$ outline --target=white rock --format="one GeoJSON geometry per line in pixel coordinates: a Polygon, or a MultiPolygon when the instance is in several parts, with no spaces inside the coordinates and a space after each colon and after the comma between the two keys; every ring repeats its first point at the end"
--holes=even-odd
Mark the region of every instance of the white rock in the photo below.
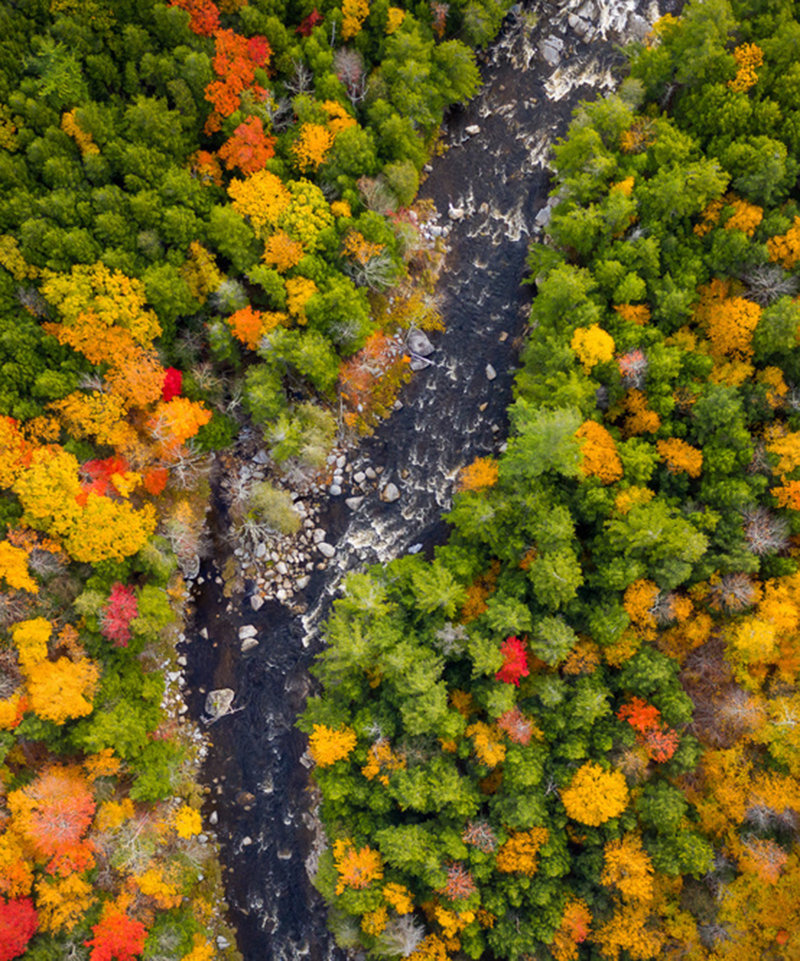
{"type": "Polygon", "coordinates": [[[252,625],[245,625],[239,628],[238,635],[240,640],[251,637],[257,636],[258,630],[252,625]]]}
{"type": "Polygon", "coordinates": [[[342,488],[339,484],[333,483],[329,488],[329,494],[332,496],[340,496],[342,492],[342,488]]]}
{"type": "Polygon", "coordinates": [[[283,576],[287,575],[288,571],[288,567],[284,561],[279,561],[276,565],[275,569],[279,574],[283,576]]]}
{"type": "Polygon", "coordinates": [[[540,52],[542,56],[549,65],[554,67],[557,66],[561,59],[561,55],[564,48],[564,42],[559,38],[553,35],[550,35],[542,40],[540,44],[540,52]]]}
{"type": "Polygon", "coordinates": [[[325,542],[320,542],[317,546],[319,551],[325,557],[331,559],[335,554],[335,548],[331,545],[325,542]]]}
{"type": "Polygon", "coordinates": [[[351,497],[345,500],[346,505],[349,509],[354,510],[358,509],[363,502],[364,498],[363,496],[357,496],[351,497]]]}
{"type": "Polygon", "coordinates": [[[435,349],[429,339],[424,332],[413,328],[409,333],[406,341],[408,349],[412,352],[424,357],[433,353],[435,349]]]}
{"type": "Polygon", "coordinates": [[[241,652],[244,653],[258,646],[259,642],[256,638],[250,637],[242,641],[241,646],[241,652]]]}
{"type": "Polygon", "coordinates": [[[213,718],[220,717],[226,714],[230,708],[235,696],[235,692],[229,688],[223,688],[210,691],[207,695],[205,705],[205,712],[213,718]]]}
{"type": "Polygon", "coordinates": [[[465,211],[463,207],[456,208],[451,205],[449,205],[448,215],[451,220],[455,221],[459,221],[463,219],[465,214],[465,211]]]}
{"type": "Polygon", "coordinates": [[[297,580],[296,584],[297,590],[303,590],[307,586],[310,581],[310,576],[304,575],[297,580]]]}
{"type": "Polygon", "coordinates": [[[381,494],[381,499],[388,503],[392,503],[401,497],[400,492],[396,485],[390,482],[383,490],[381,494]]]}
{"type": "MultiPolygon", "coordinates": [[[[216,939],[217,945],[220,949],[224,949],[230,946],[230,942],[222,935],[218,935],[216,939]]],[[[246,842],[250,844],[252,843],[251,838],[246,838],[243,842],[243,846],[246,842]]]]}
{"type": "Polygon", "coordinates": [[[313,543],[317,544],[325,540],[326,536],[326,532],[322,529],[318,528],[313,531],[313,543]]]}
{"type": "Polygon", "coordinates": [[[368,479],[374,480],[377,478],[377,474],[374,468],[368,467],[365,472],[368,479]]]}
{"type": "Polygon", "coordinates": [[[269,461],[269,456],[265,450],[260,450],[254,455],[253,460],[254,462],[260,464],[267,464],[269,461]]]}
{"type": "Polygon", "coordinates": [[[263,542],[259,542],[256,548],[255,555],[256,559],[262,559],[266,556],[267,552],[267,545],[263,542]]]}
{"type": "Polygon", "coordinates": [[[264,599],[259,594],[255,594],[251,596],[250,601],[251,606],[254,611],[260,610],[264,603],[264,599]]]}
{"type": "Polygon", "coordinates": [[[485,374],[488,380],[492,381],[496,378],[497,374],[494,368],[491,364],[487,364],[485,370],[485,374]]]}
{"type": "Polygon", "coordinates": [[[187,664],[187,660],[185,656],[184,655],[180,655],[177,659],[177,663],[181,666],[186,666],[187,664]]]}
{"type": "Polygon", "coordinates": [[[285,601],[287,598],[287,593],[282,587],[276,591],[276,596],[277,600],[281,601],[285,601]]]}
{"type": "Polygon", "coordinates": [[[353,479],[355,483],[360,485],[364,482],[366,478],[366,474],[362,471],[358,471],[353,475],[353,479]]]}
{"type": "Polygon", "coordinates": [[[346,462],[346,455],[344,454],[337,457],[336,464],[337,468],[343,468],[346,462]]]}
{"type": "Polygon", "coordinates": [[[218,813],[216,810],[211,812],[209,816],[209,823],[212,825],[216,825],[218,822],[218,813]]]}
{"type": "Polygon", "coordinates": [[[209,637],[207,629],[205,627],[200,630],[199,634],[203,639],[208,640],[209,637]]]}
{"type": "Polygon", "coordinates": [[[477,135],[480,131],[480,126],[476,124],[465,127],[465,133],[470,136],[477,135]]]}

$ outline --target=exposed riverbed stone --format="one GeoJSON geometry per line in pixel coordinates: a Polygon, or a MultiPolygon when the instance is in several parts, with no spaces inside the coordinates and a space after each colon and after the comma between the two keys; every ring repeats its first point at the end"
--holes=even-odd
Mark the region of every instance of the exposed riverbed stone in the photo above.
{"type": "Polygon", "coordinates": [[[345,503],[348,508],[352,510],[356,510],[360,507],[364,500],[364,496],[356,496],[345,499],[345,503]]]}
{"type": "Polygon", "coordinates": [[[250,637],[243,640],[241,644],[241,652],[244,653],[258,646],[259,642],[255,637],[250,637]]]}
{"type": "Polygon", "coordinates": [[[335,548],[331,545],[323,541],[317,545],[318,549],[323,556],[330,559],[335,555],[335,548]]]}
{"type": "Polygon", "coordinates": [[[248,638],[257,636],[258,632],[257,628],[252,625],[245,625],[240,627],[238,633],[239,639],[242,640],[248,638]]]}
{"type": "Polygon", "coordinates": [[[412,329],[409,333],[407,339],[407,346],[410,351],[425,357],[433,353],[435,349],[426,335],[423,331],[416,329],[412,329]]]}
{"type": "Polygon", "coordinates": [[[381,494],[381,498],[384,502],[391,503],[399,499],[401,495],[399,490],[395,484],[390,482],[386,485],[381,494]]]}
{"type": "Polygon", "coordinates": [[[205,712],[214,719],[223,716],[229,712],[236,693],[231,688],[221,688],[209,692],[206,697],[205,706],[205,712]]]}
{"type": "Polygon", "coordinates": [[[254,611],[260,610],[264,603],[264,599],[259,594],[255,594],[251,596],[250,601],[251,606],[254,611]]]}
{"type": "Polygon", "coordinates": [[[495,368],[491,364],[487,364],[485,370],[485,374],[488,380],[493,381],[497,376],[495,368]]]}

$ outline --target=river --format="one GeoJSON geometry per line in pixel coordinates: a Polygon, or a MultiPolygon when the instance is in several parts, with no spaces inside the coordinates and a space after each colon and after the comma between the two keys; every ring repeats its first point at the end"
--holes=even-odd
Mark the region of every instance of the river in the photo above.
{"type": "Polygon", "coordinates": [[[271,600],[254,613],[243,596],[223,597],[218,568],[227,552],[225,506],[217,496],[212,521],[216,560],[204,563],[194,594],[196,610],[192,642],[186,647],[190,713],[200,719],[208,689],[230,687],[239,710],[208,728],[212,742],[203,775],[210,792],[203,812],[220,842],[227,899],[245,961],[321,960],[345,957],[326,930],[324,905],[309,881],[305,864],[313,846],[313,800],[304,763],[305,738],[293,726],[313,683],[307,671],[321,646],[318,627],[346,572],[414,550],[429,551],[447,536],[439,515],[449,507],[457,471],[477,457],[497,453],[504,440],[519,347],[526,328],[532,290],[522,286],[526,250],[548,198],[547,153],[554,140],[565,134],[574,105],[613,87],[623,60],[618,44],[629,38],[642,38],[659,14],[659,6],[626,0],[577,0],[568,4],[535,3],[507,20],[500,38],[480,57],[484,87],[468,106],[451,112],[444,127],[448,152],[434,160],[420,194],[433,200],[449,233],[449,248],[438,291],[447,332],[433,335],[431,361],[401,393],[402,407],[350,456],[352,471],[381,467],[380,486],[394,482],[401,496],[390,504],[371,491],[354,511],[345,505],[348,489],[328,503],[322,523],[336,552],[326,570],[315,572],[294,610],[271,600]],[[243,656],[237,631],[245,623],[258,629],[260,645],[243,656]]]}

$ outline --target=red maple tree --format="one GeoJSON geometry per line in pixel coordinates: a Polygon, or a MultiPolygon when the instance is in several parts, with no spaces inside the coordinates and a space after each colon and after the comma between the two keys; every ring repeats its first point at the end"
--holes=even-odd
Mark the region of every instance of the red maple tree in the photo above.
{"type": "Polygon", "coordinates": [[[30,898],[12,900],[7,902],[0,898],[0,961],[9,961],[24,954],[28,943],[38,927],[38,917],[30,898]]]}
{"type": "Polygon", "coordinates": [[[170,367],[164,371],[164,378],[162,388],[162,400],[167,403],[176,396],[180,395],[182,388],[182,372],[176,368],[170,367]]]}
{"type": "Polygon", "coordinates": [[[138,606],[136,596],[133,588],[121,583],[115,583],[111,590],[107,604],[102,613],[102,623],[101,632],[119,647],[127,647],[131,636],[130,621],[138,615],[138,606]]]}
{"type": "Polygon", "coordinates": [[[123,911],[115,908],[106,913],[92,929],[94,936],[92,940],[84,942],[86,946],[92,948],[91,961],[135,961],[135,956],[142,953],[147,935],[146,927],[140,922],[132,919],[123,911]]]}
{"type": "Polygon", "coordinates": [[[314,27],[323,22],[323,17],[316,8],[301,22],[301,23],[296,29],[296,33],[306,37],[310,35],[314,27]]]}
{"type": "Polygon", "coordinates": [[[504,658],[504,664],[496,675],[496,679],[508,683],[512,683],[518,686],[521,678],[530,674],[524,642],[513,636],[506,639],[501,646],[501,653],[504,658]]]}
{"type": "Polygon", "coordinates": [[[195,33],[201,36],[211,37],[219,28],[219,10],[211,0],[169,0],[169,5],[185,10],[190,14],[189,28],[195,33]]]}

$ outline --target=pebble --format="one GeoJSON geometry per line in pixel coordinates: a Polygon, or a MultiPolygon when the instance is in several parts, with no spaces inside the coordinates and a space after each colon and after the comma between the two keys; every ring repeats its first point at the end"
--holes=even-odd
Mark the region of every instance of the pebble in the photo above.
{"type": "Polygon", "coordinates": [[[216,825],[218,822],[218,812],[214,809],[209,816],[209,823],[212,825],[216,825]]]}
{"type": "Polygon", "coordinates": [[[372,480],[376,480],[377,476],[376,470],[371,467],[367,467],[365,471],[366,477],[372,480]]]}
{"type": "Polygon", "coordinates": [[[477,135],[480,131],[480,126],[476,124],[465,127],[465,133],[470,136],[477,135]]]}
{"type": "Polygon", "coordinates": [[[341,485],[333,483],[329,488],[329,494],[332,496],[340,496],[342,492],[341,485]]]}
{"type": "Polygon", "coordinates": [[[343,468],[346,462],[346,455],[342,454],[343,455],[338,456],[336,462],[336,466],[339,468],[343,468]]]}
{"type": "Polygon", "coordinates": [[[178,655],[177,661],[178,665],[185,667],[187,664],[187,659],[184,655],[180,655],[179,657],[178,655]]]}
{"type": "Polygon", "coordinates": [[[310,576],[304,575],[297,580],[296,585],[299,590],[303,589],[307,586],[310,581],[310,576]]]}
{"type": "Polygon", "coordinates": [[[384,502],[391,503],[400,498],[400,492],[396,485],[390,482],[382,491],[381,498],[384,502]]]}
{"type": "Polygon", "coordinates": [[[280,575],[284,576],[288,574],[288,568],[285,562],[279,561],[276,565],[275,569],[280,575]]]}
{"type": "Polygon", "coordinates": [[[326,536],[326,532],[322,529],[318,528],[313,531],[313,543],[317,544],[325,540],[326,536]]]}
{"type": "Polygon", "coordinates": [[[258,646],[259,642],[256,638],[250,637],[242,641],[241,646],[241,652],[244,653],[258,646]]]}
{"type": "Polygon", "coordinates": [[[366,480],[366,475],[364,471],[359,471],[354,474],[353,479],[356,484],[361,484],[366,480]]]}
{"type": "Polygon", "coordinates": [[[363,502],[364,498],[363,496],[357,496],[351,497],[345,500],[346,505],[349,509],[354,510],[358,509],[363,502]]]}
{"type": "Polygon", "coordinates": [[[485,369],[485,373],[488,380],[492,381],[496,378],[497,374],[495,369],[491,364],[487,364],[485,369]]]}
{"type": "Polygon", "coordinates": [[[253,839],[248,836],[247,836],[242,839],[242,846],[248,846],[252,845],[253,841],[251,840],[253,839]]]}
{"type": "Polygon", "coordinates": [[[251,595],[250,602],[251,606],[254,611],[258,611],[263,606],[264,602],[264,598],[257,594],[251,595]]]}
{"type": "Polygon", "coordinates": [[[240,627],[238,633],[239,639],[242,640],[248,638],[257,636],[258,632],[256,628],[252,625],[245,625],[240,627]]]}
{"type": "Polygon", "coordinates": [[[323,556],[330,559],[335,555],[335,548],[331,545],[323,541],[318,544],[318,549],[323,556]]]}

